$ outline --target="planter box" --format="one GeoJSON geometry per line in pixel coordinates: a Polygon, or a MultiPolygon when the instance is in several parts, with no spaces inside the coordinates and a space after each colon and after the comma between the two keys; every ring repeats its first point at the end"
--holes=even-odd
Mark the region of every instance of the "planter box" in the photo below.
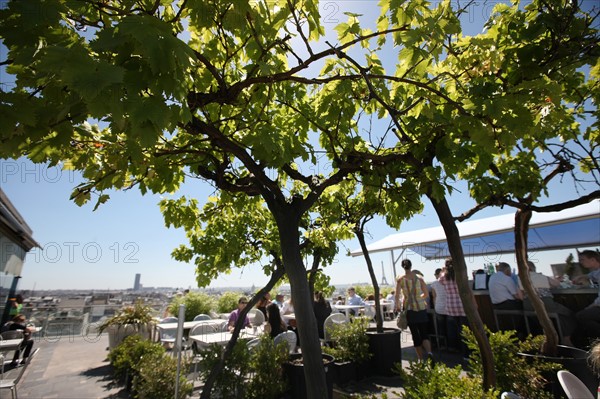
{"type": "MultiPolygon", "coordinates": [[[[290,397],[293,399],[303,399],[307,396],[305,379],[304,374],[304,365],[290,362],[283,363],[284,374],[288,379],[290,387],[290,397]]],[[[335,370],[333,366],[334,358],[329,355],[323,354],[323,355],[327,386],[327,398],[332,399],[333,397],[333,383],[335,370]]],[[[292,361],[297,360],[302,358],[302,354],[291,354],[289,358],[292,361]]]]}
{"type": "MultiPolygon", "coordinates": [[[[588,353],[581,349],[560,345],[558,345],[558,357],[553,357],[536,354],[522,353],[518,354],[522,356],[541,359],[551,362],[561,364],[563,369],[567,370],[575,375],[585,384],[592,394],[596,394],[599,384],[598,379],[588,365],[587,361],[588,353]]],[[[545,376],[549,381],[548,391],[552,392],[555,399],[564,398],[564,393],[555,372],[551,375],[545,376]]]]}
{"type": "Polygon", "coordinates": [[[109,326],[106,330],[108,332],[109,344],[109,350],[110,350],[117,346],[128,336],[136,334],[140,335],[143,338],[148,340],[151,338],[152,326],[148,324],[146,325],[139,325],[127,324],[125,325],[113,325],[109,326]]]}
{"type": "Polygon", "coordinates": [[[369,366],[367,369],[370,375],[391,376],[395,375],[392,371],[395,363],[399,363],[402,359],[401,344],[401,330],[394,328],[384,328],[382,333],[377,333],[376,327],[367,329],[367,335],[369,339],[369,350],[372,355],[369,361],[369,366]]]}
{"type": "Polygon", "coordinates": [[[335,376],[334,382],[339,386],[345,385],[352,381],[358,381],[358,365],[354,362],[334,362],[335,376]]]}

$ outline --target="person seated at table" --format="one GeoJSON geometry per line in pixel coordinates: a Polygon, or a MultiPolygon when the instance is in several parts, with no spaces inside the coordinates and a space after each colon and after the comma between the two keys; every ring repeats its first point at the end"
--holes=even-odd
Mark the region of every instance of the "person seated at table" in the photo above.
{"type": "MultiPolygon", "coordinates": [[[[600,338],[600,288],[597,296],[593,303],[576,313],[575,317],[577,321],[576,332],[578,346],[582,348],[587,349],[590,343],[600,338]]],[[[596,283],[600,283],[600,253],[592,250],[587,250],[579,253],[579,261],[586,269],[590,270],[587,277],[596,283]]]]}
{"type": "Polygon", "coordinates": [[[345,303],[344,299],[340,294],[337,298],[336,302],[335,303],[336,307],[338,305],[344,305],[345,303]]]}
{"type": "Polygon", "coordinates": [[[256,307],[259,310],[264,314],[265,318],[267,317],[267,313],[266,309],[267,307],[271,302],[271,300],[270,293],[266,292],[262,297],[257,304],[256,307]]]}
{"type": "MultiPolygon", "coordinates": [[[[357,295],[354,287],[349,287],[347,291],[346,305],[355,306],[366,306],[366,304],[362,298],[358,295],[357,295]]],[[[356,313],[355,309],[349,309],[350,314],[352,315],[356,315],[356,313]]]]}
{"type": "Polygon", "coordinates": [[[504,262],[499,262],[496,268],[497,272],[490,277],[489,284],[489,293],[492,304],[495,309],[510,310],[523,310],[523,294],[511,276],[512,273],[510,265],[504,262]]]}
{"type": "Polygon", "coordinates": [[[331,314],[332,310],[330,304],[325,299],[322,292],[318,291],[314,293],[315,299],[313,303],[313,309],[316,317],[319,336],[322,339],[324,339],[324,323],[326,318],[331,314]]]}
{"type": "Polygon", "coordinates": [[[284,316],[295,313],[294,312],[294,307],[292,297],[289,298],[289,299],[285,301],[281,309],[280,308],[280,313],[285,322],[291,327],[294,328],[296,327],[296,323],[295,319],[291,319],[287,320],[282,316],[284,316]]]}
{"type": "Polygon", "coordinates": [[[31,338],[32,333],[36,331],[26,325],[26,318],[23,314],[19,314],[14,316],[12,320],[8,322],[3,326],[2,331],[22,331],[24,336],[23,340],[19,346],[19,348],[15,351],[13,359],[10,365],[14,367],[18,365],[21,350],[24,350],[23,357],[21,364],[25,363],[31,352],[33,345],[33,341],[31,338]]]}
{"type": "Polygon", "coordinates": [[[578,253],[579,257],[579,262],[586,270],[587,268],[589,273],[575,277],[572,280],[573,283],[579,285],[587,285],[591,282],[598,284],[600,283],[600,252],[593,250],[585,250],[578,253]]]}
{"type": "MultiPolygon", "coordinates": [[[[490,300],[494,309],[503,310],[523,310],[523,293],[519,288],[515,280],[511,277],[512,273],[510,265],[504,262],[499,262],[496,266],[496,273],[491,275],[488,284],[490,300]]],[[[523,317],[511,317],[513,324],[519,338],[524,339],[527,333],[523,317]]]]}
{"type": "Polygon", "coordinates": [[[275,300],[271,303],[275,303],[279,308],[280,310],[283,306],[284,302],[284,295],[282,294],[276,294],[275,300]]]}
{"type": "MultiPolygon", "coordinates": [[[[235,325],[239,317],[241,312],[245,307],[248,303],[247,298],[242,296],[238,301],[238,308],[231,312],[229,316],[228,323],[228,329],[231,333],[235,328],[235,325]]],[[[244,327],[251,327],[250,320],[246,314],[243,328],[244,327]]]]}
{"type": "MultiPolygon", "coordinates": [[[[550,290],[552,288],[556,288],[560,286],[560,281],[552,277],[549,277],[537,272],[535,264],[531,261],[527,261],[530,280],[538,296],[542,301],[548,313],[557,313],[559,316],[559,320],[563,335],[561,338],[563,345],[572,346],[571,338],[575,325],[575,320],[573,312],[565,306],[554,301],[554,298],[550,290]]],[[[523,302],[523,306],[525,310],[534,310],[530,298],[525,298],[523,302]]],[[[518,285],[522,288],[520,280],[518,285]]]]}
{"type": "Polygon", "coordinates": [[[267,315],[267,321],[264,327],[264,331],[274,338],[281,333],[286,331],[287,327],[281,316],[279,306],[274,302],[270,304],[266,307],[267,315]]]}

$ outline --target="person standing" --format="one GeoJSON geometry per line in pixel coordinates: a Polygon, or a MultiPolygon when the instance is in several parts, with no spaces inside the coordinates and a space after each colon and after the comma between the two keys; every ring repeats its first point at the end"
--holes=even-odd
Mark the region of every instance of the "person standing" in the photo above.
{"type": "Polygon", "coordinates": [[[399,312],[402,308],[407,310],[407,316],[408,326],[411,333],[418,360],[422,361],[429,359],[433,362],[433,356],[429,339],[429,335],[427,306],[428,290],[423,278],[412,270],[412,262],[408,259],[404,259],[401,264],[406,273],[396,279],[395,310],[399,312]],[[402,302],[400,302],[400,293],[402,293],[402,302]]]}
{"type": "Polygon", "coordinates": [[[322,292],[318,291],[319,292],[315,292],[315,299],[313,304],[313,308],[317,322],[318,331],[320,339],[324,339],[324,323],[326,318],[330,315],[332,311],[331,306],[325,299],[322,292]]]}
{"type": "Polygon", "coordinates": [[[446,298],[445,309],[447,316],[446,318],[447,322],[446,327],[449,346],[460,350],[463,355],[467,357],[467,349],[466,345],[461,338],[462,327],[468,325],[466,316],[460,296],[457,284],[455,280],[455,271],[453,267],[452,259],[448,258],[445,262],[445,272],[439,277],[438,281],[444,288],[446,298]]]}
{"type": "Polygon", "coordinates": [[[434,315],[437,328],[437,334],[446,337],[448,340],[446,325],[447,321],[446,302],[446,292],[444,286],[439,280],[445,268],[437,268],[434,273],[435,280],[430,285],[431,301],[435,311],[434,315]]]}

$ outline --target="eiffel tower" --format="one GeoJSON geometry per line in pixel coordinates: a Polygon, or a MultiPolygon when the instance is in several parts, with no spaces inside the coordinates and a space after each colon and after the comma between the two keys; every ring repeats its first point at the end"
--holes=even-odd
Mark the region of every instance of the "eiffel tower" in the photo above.
{"type": "Polygon", "coordinates": [[[388,285],[388,284],[384,271],[384,265],[382,260],[381,264],[382,270],[382,279],[380,285],[388,285]]]}

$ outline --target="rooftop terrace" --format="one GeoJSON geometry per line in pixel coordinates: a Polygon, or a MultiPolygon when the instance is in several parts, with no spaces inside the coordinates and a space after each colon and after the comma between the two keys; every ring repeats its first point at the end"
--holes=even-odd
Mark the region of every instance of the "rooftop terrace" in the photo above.
{"type": "MultiPolygon", "coordinates": [[[[129,398],[128,393],[123,386],[116,384],[112,377],[112,370],[107,358],[108,337],[106,333],[98,336],[36,337],[34,347],[41,349],[32,361],[18,386],[19,398],[41,399],[52,398],[62,399],[129,398]]],[[[386,391],[388,398],[397,397],[402,390],[400,379],[396,377],[374,377],[345,388],[345,395],[356,392],[380,395],[386,391]]],[[[401,338],[403,365],[408,367],[408,361],[416,358],[410,335],[404,331],[401,338]]],[[[441,352],[438,359],[453,366],[462,360],[456,355],[441,352]]],[[[20,369],[11,369],[8,365],[12,352],[7,354],[5,378],[13,378],[20,369]]],[[[202,387],[201,382],[196,382],[192,398],[199,398],[202,387]]],[[[392,327],[394,322],[388,320],[385,327],[392,327]]],[[[339,394],[334,396],[343,397],[339,394]]]]}

